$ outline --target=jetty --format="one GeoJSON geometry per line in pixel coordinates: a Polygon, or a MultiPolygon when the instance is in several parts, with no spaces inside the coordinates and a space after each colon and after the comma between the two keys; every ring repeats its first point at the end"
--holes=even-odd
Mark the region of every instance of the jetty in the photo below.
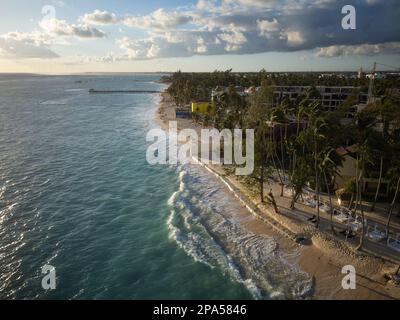
{"type": "Polygon", "coordinates": [[[132,94],[146,94],[151,93],[149,94],[158,93],[162,93],[162,91],[152,90],[103,90],[89,89],[89,93],[92,94],[111,94],[115,93],[132,94]]]}

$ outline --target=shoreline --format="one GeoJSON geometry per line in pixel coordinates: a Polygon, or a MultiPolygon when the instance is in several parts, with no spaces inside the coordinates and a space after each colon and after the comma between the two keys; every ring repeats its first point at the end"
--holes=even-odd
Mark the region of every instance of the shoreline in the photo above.
{"type": "MultiPolygon", "coordinates": [[[[257,234],[271,236],[278,242],[280,251],[289,252],[300,246],[299,255],[296,261],[301,269],[314,278],[314,293],[311,299],[354,299],[358,300],[371,299],[400,299],[400,288],[387,280],[383,275],[397,266],[368,255],[355,253],[350,247],[342,242],[332,238],[327,234],[313,228],[304,222],[282,214],[277,214],[269,207],[255,199],[250,190],[235,176],[227,174],[221,166],[200,164],[221,180],[221,185],[230,190],[233,194],[247,209],[248,213],[254,219],[247,219],[242,225],[252,232],[257,234]],[[341,285],[344,275],[341,268],[346,265],[352,265],[356,268],[357,276],[357,286],[355,290],[344,290],[341,285]],[[296,244],[296,235],[308,235],[311,243],[304,245],[296,244]]],[[[168,126],[168,121],[177,121],[178,131],[189,127],[199,132],[201,127],[195,124],[189,119],[175,119],[175,106],[171,98],[165,93],[161,93],[155,116],[155,121],[164,131],[168,126]]]]}

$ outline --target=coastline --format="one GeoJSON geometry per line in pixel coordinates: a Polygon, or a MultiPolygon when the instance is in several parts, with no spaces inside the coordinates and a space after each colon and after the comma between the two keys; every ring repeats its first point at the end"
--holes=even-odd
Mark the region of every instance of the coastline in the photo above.
{"type": "MultiPolygon", "coordinates": [[[[296,261],[301,269],[314,278],[314,291],[311,299],[400,299],[400,288],[389,282],[384,276],[388,269],[392,270],[396,266],[381,259],[355,253],[351,248],[342,242],[332,239],[326,234],[316,230],[303,221],[281,214],[277,214],[269,207],[259,203],[247,186],[234,175],[229,175],[221,166],[201,164],[204,168],[221,179],[221,185],[226,188],[247,207],[248,217],[241,222],[245,228],[254,233],[272,237],[279,243],[279,250],[290,252],[299,249],[299,256],[296,261]],[[341,273],[343,265],[352,265],[356,268],[357,276],[357,286],[355,290],[343,290],[341,284],[345,274],[341,273]],[[300,245],[295,242],[296,235],[305,235],[309,236],[310,244],[300,245]]],[[[173,101],[166,93],[162,93],[155,116],[156,123],[165,130],[168,126],[168,121],[177,121],[179,131],[189,127],[199,132],[201,127],[195,124],[189,119],[175,119],[175,107],[173,101]]]]}

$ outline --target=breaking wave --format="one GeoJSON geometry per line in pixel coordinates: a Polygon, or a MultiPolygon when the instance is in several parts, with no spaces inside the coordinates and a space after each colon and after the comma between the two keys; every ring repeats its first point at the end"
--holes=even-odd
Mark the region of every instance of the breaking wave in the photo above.
{"type": "Polygon", "coordinates": [[[178,169],[180,182],[180,188],[169,199],[170,214],[167,221],[170,239],[174,240],[178,246],[196,261],[203,263],[211,268],[217,268],[236,281],[243,283],[255,299],[297,299],[306,297],[312,289],[312,279],[308,274],[300,270],[296,263],[290,262],[297,253],[286,254],[279,250],[278,243],[271,237],[255,234],[246,229],[235,216],[240,211],[245,210],[222,186],[217,179],[200,167],[187,165],[178,169]]]}

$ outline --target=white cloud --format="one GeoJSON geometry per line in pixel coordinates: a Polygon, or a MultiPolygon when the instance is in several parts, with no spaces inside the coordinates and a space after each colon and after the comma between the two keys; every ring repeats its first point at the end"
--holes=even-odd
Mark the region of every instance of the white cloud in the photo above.
{"type": "Polygon", "coordinates": [[[158,29],[162,30],[174,28],[188,23],[192,21],[192,17],[188,14],[183,12],[177,11],[168,12],[161,8],[149,15],[143,16],[127,16],[123,19],[123,23],[127,26],[131,27],[147,29],[158,29]]]}
{"type": "Polygon", "coordinates": [[[38,58],[45,59],[56,58],[60,56],[49,48],[51,41],[46,35],[37,32],[33,33],[10,32],[0,36],[0,58],[4,58],[8,59],[11,58],[15,59],[38,58]]]}
{"type": "Polygon", "coordinates": [[[69,25],[66,21],[62,20],[52,19],[45,19],[41,21],[40,20],[39,25],[45,32],[54,36],[74,36],[80,38],[102,38],[106,36],[104,32],[96,28],[91,27],[87,25],[69,25]]]}
{"type": "Polygon", "coordinates": [[[299,46],[305,43],[305,39],[301,32],[299,31],[294,31],[290,30],[284,32],[284,36],[287,38],[287,42],[289,46],[294,46],[292,47],[299,46]]]}
{"type": "Polygon", "coordinates": [[[269,8],[275,5],[276,5],[277,1],[275,0],[224,0],[224,2],[228,4],[232,4],[246,6],[251,6],[259,8],[269,8]]]}
{"type": "Polygon", "coordinates": [[[211,11],[216,11],[217,7],[216,5],[216,1],[210,0],[199,0],[196,5],[196,7],[198,10],[211,11]]]}
{"type": "Polygon", "coordinates": [[[260,36],[265,36],[263,37],[269,38],[273,35],[272,34],[277,32],[280,31],[280,25],[276,19],[274,17],[271,21],[265,20],[256,19],[257,25],[257,27],[260,31],[260,36]]]}
{"type": "Polygon", "coordinates": [[[44,59],[60,57],[50,48],[55,44],[67,44],[60,39],[66,37],[89,38],[102,38],[106,36],[106,34],[100,30],[86,25],[69,25],[66,21],[54,19],[44,19],[38,23],[42,30],[28,33],[26,32],[11,32],[0,35],[0,57],[10,59],[39,58],[44,59]]]}
{"type": "Polygon", "coordinates": [[[400,54],[400,42],[389,42],[391,43],[371,44],[355,45],[351,46],[343,45],[337,45],[321,48],[320,47],[315,56],[320,57],[336,57],[352,55],[366,55],[389,54],[400,54]]]}
{"type": "Polygon", "coordinates": [[[81,19],[85,24],[98,25],[102,25],[115,24],[119,22],[119,20],[115,14],[107,11],[94,10],[94,12],[84,14],[82,18],[81,19]]]}
{"type": "Polygon", "coordinates": [[[199,53],[206,53],[207,51],[207,47],[204,39],[200,37],[199,39],[198,37],[197,43],[198,47],[197,45],[196,52],[199,53]]]}
{"type": "Polygon", "coordinates": [[[170,43],[176,44],[184,42],[184,33],[176,32],[167,32],[163,34],[160,33],[159,35],[164,37],[167,42],[170,43]]]}
{"type": "Polygon", "coordinates": [[[192,56],[196,54],[213,55],[232,53],[239,54],[249,54],[275,51],[280,52],[289,52],[301,50],[313,50],[320,47],[318,55],[325,56],[347,54],[380,54],[383,50],[395,52],[396,48],[388,44],[400,41],[400,26],[396,0],[358,0],[357,10],[363,13],[363,18],[357,20],[357,30],[345,33],[340,27],[340,9],[345,0],[198,0],[196,4],[167,10],[161,8],[144,16],[126,15],[119,17],[113,13],[98,10],[84,15],[81,21],[87,24],[119,24],[127,27],[143,29],[147,34],[143,39],[122,38],[117,41],[120,52],[114,53],[106,59],[114,61],[132,59],[144,59],[192,56]],[[381,5],[371,6],[377,3],[381,5]]]}

